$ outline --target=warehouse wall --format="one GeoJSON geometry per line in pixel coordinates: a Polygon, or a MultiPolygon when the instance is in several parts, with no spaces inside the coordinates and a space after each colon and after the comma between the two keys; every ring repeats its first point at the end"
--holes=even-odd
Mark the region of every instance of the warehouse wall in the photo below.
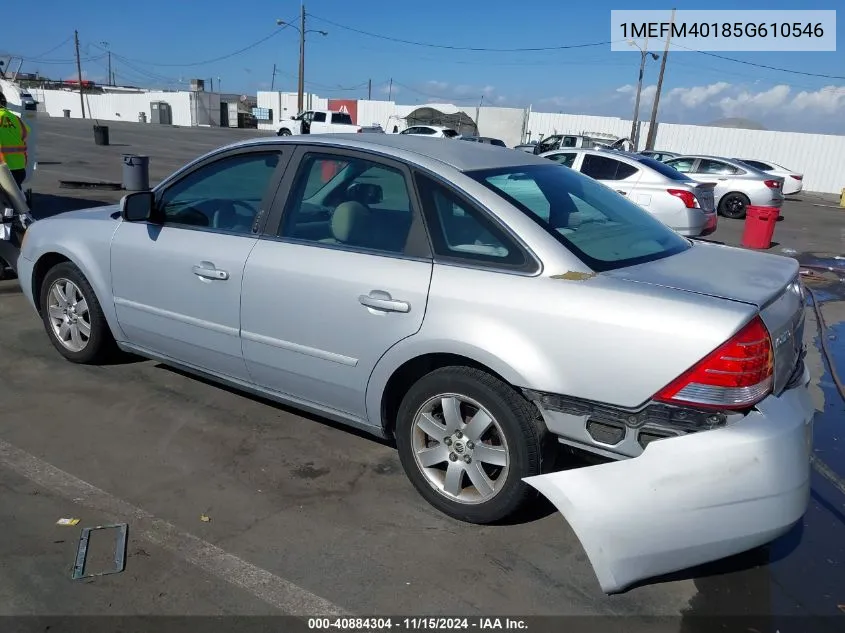
{"type": "MultiPolygon", "coordinates": [[[[166,102],[171,106],[173,126],[192,126],[191,92],[185,92],[164,92],[85,94],[85,112],[87,117],[105,121],[121,121],[138,122],[140,112],[146,113],[147,121],[151,120],[151,102],[160,101],[166,102]]],[[[45,112],[52,117],[62,117],[65,109],[70,110],[70,118],[81,118],[81,109],[79,93],[66,90],[51,90],[33,89],[29,91],[39,104],[39,109],[45,112]]]]}

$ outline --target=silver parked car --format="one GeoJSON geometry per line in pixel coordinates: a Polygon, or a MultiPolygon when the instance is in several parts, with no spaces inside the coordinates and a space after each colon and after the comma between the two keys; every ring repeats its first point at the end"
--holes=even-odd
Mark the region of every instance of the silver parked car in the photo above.
{"type": "Polygon", "coordinates": [[[254,139],[219,149],[191,163],[148,192],[129,193],[117,206],[70,212],[36,222],[25,232],[19,264],[20,285],[58,352],[75,363],[98,363],[119,348],[394,439],[407,476],[425,500],[456,519],[485,524],[508,517],[540,491],[552,501],[578,535],[605,592],[620,591],[634,582],[750,549],[782,535],[803,516],[808,503],[812,407],[802,344],[804,298],[796,260],[685,239],[625,198],[592,179],[533,155],[483,144],[435,143],[414,136],[353,134],[254,139]],[[578,468],[557,459],[560,445],[592,453],[600,464],[578,468]],[[513,180],[533,186],[510,189],[513,180]]]}
{"type": "Polygon", "coordinates": [[[578,171],[599,181],[636,203],[671,228],[685,236],[698,237],[711,234],[717,229],[717,216],[714,204],[714,183],[700,183],[658,161],[639,154],[616,151],[573,149],[548,152],[541,155],[546,158],[578,171]]]}
{"type": "Polygon", "coordinates": [[[726,217],[736,219],[744,219],[748,205],[765,206],[781,208],[784,200],[783,190],[784,178],[766,173],[736,160],[711,156],[686,155],[667,160],[666,164],[700,182],[716,182],[715,197],[717,212],[726,217]]]}

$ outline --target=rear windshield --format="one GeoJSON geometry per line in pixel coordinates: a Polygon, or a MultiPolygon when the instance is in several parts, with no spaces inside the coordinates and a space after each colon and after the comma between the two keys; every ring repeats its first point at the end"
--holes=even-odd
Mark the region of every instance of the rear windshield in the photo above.
{"type": "Polygon", "coordinates": [[[490,144],[502,147],[506,147],[506,145],[502,140],[496,139],[491,139],[490,144]]]}
{"type": "Polygon", "coordinates": [[[556,164],[544,165],[533,165],[468,172],[467,174],[527,214],[595,271],[607,271],[668,257],[690,248],[689,242],[638,206],[602,184],[580,173],[556,164]]]}
{"type": "Polygon", "coordinates": [[[647,166],[664,176],[678,182],[694,182],[691,178],[662,162],[651,157],[644,156],[634,158],[642,164],[647,166]]]}
{"type": "Polygon", "coordinates": [[[449,138],[453,138],[460,135],[457,131],[450,129],[444,129],[443,132],[444,136],[449,138]]]}

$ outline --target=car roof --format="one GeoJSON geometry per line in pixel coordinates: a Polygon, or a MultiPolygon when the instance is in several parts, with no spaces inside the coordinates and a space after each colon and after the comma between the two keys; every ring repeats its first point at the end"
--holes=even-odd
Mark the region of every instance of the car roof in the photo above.
{"type": "Polygon", "coordinates": [[[523,152],[515,152],[507,148],[489,144],[460,143],[447,139],[434,139],[422,136],[393,134],[375,135],[363,135],[355,133],[281,137],[273,137],[254,139],[229,145],[219,150],[253,146],[295,144],[323,145],[333,147],[374,152],[421,165],[436,168],[435,162],[448,165],[460,171],[469,171],[533,165],[549,165],[548,159],[523,152]]]}
{"type": "Polygon", "coordinates": [[[701,154],[682,154],[674,157],[674,159],[687,158],[715,160],[723,162],[731,163],[740,162],[736,159],[730,158],[722,156],[718,156],[701,154]]]}

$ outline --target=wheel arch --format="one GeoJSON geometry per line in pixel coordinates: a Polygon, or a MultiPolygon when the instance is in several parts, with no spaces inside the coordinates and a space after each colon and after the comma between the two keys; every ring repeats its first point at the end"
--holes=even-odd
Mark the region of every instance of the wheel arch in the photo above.
{"type": "Polygon", "coordinates": [[[385,354],[373,370],[367,389],[366,401],[367,417],[373,425],[381,428],[385,437],[392,437],[395,425],[396,417],[402,399],[410,386],[425,374],[445,366],[463,366],[472,367],[486,372],[516,388],[526,384],[524,377],[512,367],[484,349],[454,341],[449,341],[424,351],[418,350],[413,346],[394,348],[385,354]]]}
{"type": "Polygon", "coordinates": [[[91,285],[114,338],[120,340],[122,333],[119,327],[109,289],[110,285],[107,279],[101,274],[93,272],[95,267],[86,264],[85,258],[72,253],[62,247],[54,247],[38,256],[33,267],[31,278],[31,291],[36,310],[41,316],[41,294],[43,281],[50,270],[60,263],[67,262],[77,267],[91,285]],[[104,296],[110,299],[104,302],[104,296]]]}

